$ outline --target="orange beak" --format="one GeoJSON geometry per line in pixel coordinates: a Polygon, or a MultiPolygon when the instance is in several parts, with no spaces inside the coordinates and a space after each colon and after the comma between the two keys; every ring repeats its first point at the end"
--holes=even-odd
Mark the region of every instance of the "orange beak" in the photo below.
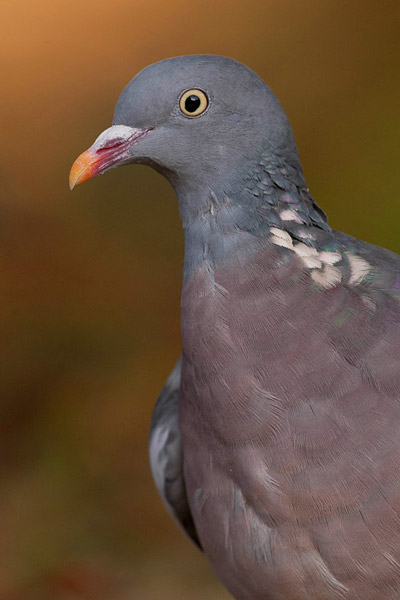
{"type": "Polygon", "coordinates": [[[147,135],[151,128],[145,129],[137,129],[122,125],[115,125],[104,131],[96,140],[93,145],[76,159],[71,168],[69,178],[69,186],[71,190],[77,185],[109,169],[132,161],[132,156],[129,151],[131,147],[141,139],[147,135]]]}
{"type": "Polygon", "coordinates": [[[90,148],[84,152],[76,159],[71,168],[69,176],[69,186],[71,190],[77,185],[91,178],[99,172],[96,168],[96,152],[90,148]]]}

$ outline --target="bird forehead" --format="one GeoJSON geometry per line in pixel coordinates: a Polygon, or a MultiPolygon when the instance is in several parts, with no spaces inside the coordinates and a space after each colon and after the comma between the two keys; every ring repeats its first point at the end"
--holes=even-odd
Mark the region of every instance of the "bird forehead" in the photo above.
{"type": "Polygon", "coordinates": [[[249,68],[235,60],[219,56],[207,55],[193,55],[172,58],[155,63],[140,71],[128,84],[122,93],[117,104],[114,117],[114,122],[121,122],[129,114],[135,113],[137,118],[150,112],[153,119],[162,118],[171,112],[182,92],[191,89],[201,89],[211,98],[234,104],[246,103],[247,95],[255,94],[258,90],[267,88],[263,81],[249,68]]]}

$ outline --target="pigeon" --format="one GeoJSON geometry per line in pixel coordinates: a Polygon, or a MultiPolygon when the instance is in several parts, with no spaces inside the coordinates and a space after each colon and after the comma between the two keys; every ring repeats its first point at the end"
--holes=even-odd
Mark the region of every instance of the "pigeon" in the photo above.
{"type": "Polygon", "coordinates": [[[400,598],[400,256],[332,229],[307,187],[290,124],[276,96],[256,73],[233,59],[210,55],[190,55],[163,60],[144,69],[130,81],[117,102],[113,122],[72,165],[70,187],[118,165],[146,163],[167,178],[176,192],[185,238],[181,315],[182,354],[157,401],[150,430],[150,460],[155,482],[169,512],[205,554],[219,578],[236,600],[392,600],[400,598]]]}

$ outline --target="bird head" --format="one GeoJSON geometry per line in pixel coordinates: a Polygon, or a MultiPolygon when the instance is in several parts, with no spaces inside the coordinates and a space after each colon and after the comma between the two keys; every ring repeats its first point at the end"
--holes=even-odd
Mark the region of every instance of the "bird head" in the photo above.
{"type": "Polygon", "coordinates": [[[90,148],[80,155],[71,168],[70,188],[112,168],[133,163],[147,164],[166,176],[177,190],[203,185],[216,186],[219,182],[223,189],[227,187],[228,172],[230,184],[235,177],[242,177],[247,164],[258,161],[261,151],[273,153],[279,150],[298,157],[290,126],[284,112],[274,94],[258,75],[244,65],[232,59],[210,55],[194,55],[172,58],[150,65],[133,78],[123,91],[116,105],[112,126],[101,133],[90,148]]]}

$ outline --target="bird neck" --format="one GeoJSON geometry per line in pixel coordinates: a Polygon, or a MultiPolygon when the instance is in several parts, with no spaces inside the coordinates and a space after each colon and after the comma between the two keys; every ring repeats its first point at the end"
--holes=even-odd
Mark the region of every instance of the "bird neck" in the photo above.
{"type": "Polygon", "coordinates": [[[315,227],[326,230],[330,230],[325,214],[316,204],[306,186],[300,163],[294,165],[263,155],[246,172],[245,176],[236,174],[230,180],[229,189],[226,185],[226,176],[222,187],[214,177],[213,187],[199,181],[191,180],[191,187],[176,188],[181,216],[185,233],[185,248],[184,281],[188,279],[193,272],[202,262],[207,261],[212,266],[229,258],[233,253],[250,252],[268,238],[271,226],[286,231],[293,237],[311,246],[314,238],[310,230],[315,227]]]}

